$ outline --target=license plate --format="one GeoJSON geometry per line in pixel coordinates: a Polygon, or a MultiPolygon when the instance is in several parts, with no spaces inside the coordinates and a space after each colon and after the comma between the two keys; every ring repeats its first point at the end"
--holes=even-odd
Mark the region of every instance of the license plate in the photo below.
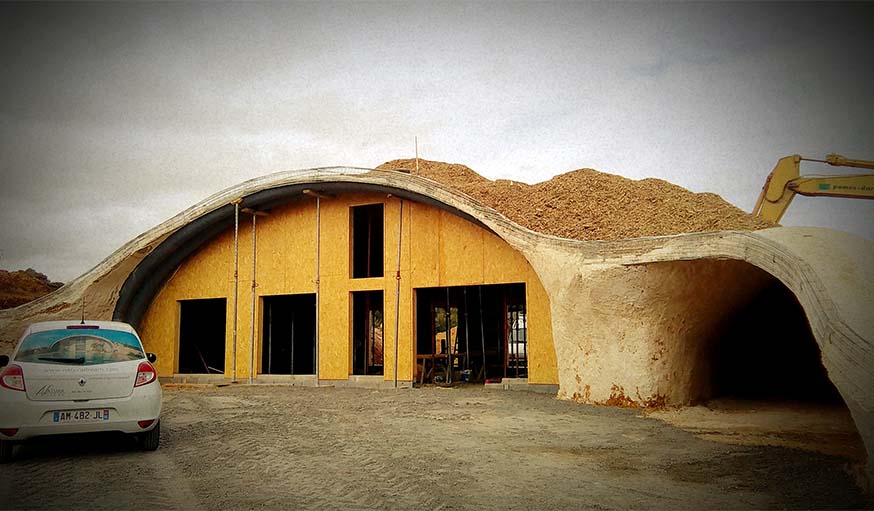
{"type": "Polygon", "coordinates": [[[100,422],[109,420],[110,413],[109,409],[90,409],[86,410],[53,411],[53,422],[58,423],[89,422],[100,422]]]}

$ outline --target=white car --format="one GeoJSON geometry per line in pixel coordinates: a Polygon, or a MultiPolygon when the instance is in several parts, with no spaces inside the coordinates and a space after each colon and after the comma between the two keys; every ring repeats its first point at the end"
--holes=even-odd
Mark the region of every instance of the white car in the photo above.
{"type": "Polygon", "coordinates": [[[145,353],[141,342],[134,329],[126,323],[102,321],[55,321],[31,324],[27,329],[10,357],[0,355],[0,462],[11,461],[15,443],[35,436],[87,432],[118,431],[137,435],[144,450],[155,450],[159,446],[162,393],[154,365],[155,355],[145,353]]]}

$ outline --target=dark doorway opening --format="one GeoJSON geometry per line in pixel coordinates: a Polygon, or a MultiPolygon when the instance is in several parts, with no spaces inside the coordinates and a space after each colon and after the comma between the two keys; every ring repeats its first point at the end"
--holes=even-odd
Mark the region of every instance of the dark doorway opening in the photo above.
{"type": "Polygon", "coordinates": [[[416,289],[416,346],[417,380],[421,383],[450,383],[454,381],[499,381],[503,378],[527,378],[528,359],[526,291],[524,283],[512,284],[426,288],[416,289]]]}
{"type": "Polygon", "coordinates": [[[384,356],[383,291],[363,291],[361,292],[352,292],[352,375],[384,375],[384,356]]]}
{"type": "Polygon", "coordinates": [[[223,374],[226,348],[226,298],[214,299],[184,300],[180,302],[179,364],[178,373],[183,374],[223,374]]]}
{"type": "Polygon", "coordinates": [[[363,206],[356,206],[351,208],[352,251],[352,278],[360,278],[383,277],[384,237],[384,204],[374,204],[363,206]]]}
{"type": "MultiPolygon", "coordinates": [[[[707,272],[709,264],[718,267],[717,283],[709,280],[700,283],[700,300],[721,301],[731,308],[719,309],[720,317],[710,319],[709,334],[701,337],[699,346],[689,345],[684,352],[694,356],[689,362],[690,388],[690,404],[707,404],[699,423],[694,412],[682,421],[686,426],[707,431],[708,436],[728,442],[786,446],[820,452],[857,461],[866,460],[866,452],[851,414],[842,397],[830,379],[823,362],[822,352],[809,324],[806,313],[793,292],[773,276],[746,263],[729,261],[702,261],[693,263],[669,263],[677,265],[697,265],[697,271],[707,272]],[[719,280],[742,282],[741,286],[721,288],[719,280]]],[[[706,315],[687,318],[691,321],[708,321],[706,315]]]]}
{"type": "Polygon", "coordinates": [[[827,404],[843,404],[842,398],[831,381],[822,363],[820,349],[813,335],[803,309],[792,292],[776,279],[772,279],[763,289],[733,317],[722,335],[715,340],[710,358],[711,368],[711,393],[713,397],[730,397],[748,400],[817,402],[827,404]]]}
{"type": "Polygon", "coordinates": [[[316,298],[314,294],[263,296],[262,361],[261,374],[315,374],[315,324],[316,318],[315,310],[316,298]]]}

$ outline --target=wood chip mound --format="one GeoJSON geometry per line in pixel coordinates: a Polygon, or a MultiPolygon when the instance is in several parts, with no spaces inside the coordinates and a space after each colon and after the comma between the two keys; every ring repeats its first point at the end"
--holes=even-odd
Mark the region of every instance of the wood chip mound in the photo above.
{"type": "Polygon", "coordinates": [[[532,185],[506,180],[491,181],[465,166],[420,159],[418,175],[415,159],[398,159],[379,165],[378,170],[409,170],[414,174],[448,185],[491,207],[517,223],[538,232],[577,240],[610,240],[720,230],[755,230],[772,227],[771,223],[748,214],[713,193],[695,193],[660,179],[649,178],[638,181],[590,169],[580,169],[556,176],[547,181],[532,185]]]}

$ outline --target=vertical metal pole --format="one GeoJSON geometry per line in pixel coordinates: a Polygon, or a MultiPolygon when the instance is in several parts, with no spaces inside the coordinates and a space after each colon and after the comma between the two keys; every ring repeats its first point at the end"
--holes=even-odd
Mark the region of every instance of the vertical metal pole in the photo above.
{"type": "Polygon", "coordinates": [[[404,202],[401,198],[400,202],[397,257],[396,272],[396,300],[395,321],[394,344],[394,388],[398,387],[399,331],[399,317],[400,313],[399,306],[401,272],[400,274],[401,263],[402,235],[403,221],[403,210],[404,202]]]}
{"type": "Polygon", "coordinates": [[[525,377],[528,377],[528,371],[527,348],[527,299],[526,303],[523,307],[524,337],[523,347],[525,364],[525,369],[524,371],[525,377]]]}
{"type": "Polygon", "coordinates": [[[237,337],[238,313],[238,297],[239,275],[239,206],[243,199],[238,199],[234,201],[235,211],[234,251],[234,282],[233,311],[232,349],[232,382],[237,382],[236,371],[237,337]]]}
{"type": "Polygon", "coordinates": [[[450,293],[448,285],[446,288],[446,313],[445,317],[446,331],[446,352],[447,358],[446,383],[452,383],[452,367],[453,359],[452,361],[453,352],[451,338],[451,316],[450,293]]]}
{"type": "Polygon", "coordinates": [[[315,351],[314,355],[315,363],[315,367],[316,385],[319,385],[319,323],[320,301],[320,198],[316,196],[316,242],[317,246],[316,259],[316,269],[315,280],[316,302],[315,325],[315,351]]]}
{"type": "Polygon", "coordinates": [[[503,340],[502,344],[503,356],[503,378],[508,378],[509,350],[508,322],[507,317],[508,305],[506,293],[503,298],[502,320],[503,324],[502,333],[503,340]]]}
{"type": "Polygon", "coordinates": [[[250,358],[248,383],[253,383],[254,379],[254,362],[255,344],[256,290],[256,222],[257,216],[253,211],[252,216],[252,274],[251,297],[251,328],[250,351],[250,358]]]}
{"type": "Polygon", "coordinates": [[[519,349],[517,341],[517,333],[516,329],[517,315],[516,311],[508,310],[507,314],[508,316],[508,340],[509,350],[513,356],[515,371],[515,377],[519,378],[519,349]]]}

